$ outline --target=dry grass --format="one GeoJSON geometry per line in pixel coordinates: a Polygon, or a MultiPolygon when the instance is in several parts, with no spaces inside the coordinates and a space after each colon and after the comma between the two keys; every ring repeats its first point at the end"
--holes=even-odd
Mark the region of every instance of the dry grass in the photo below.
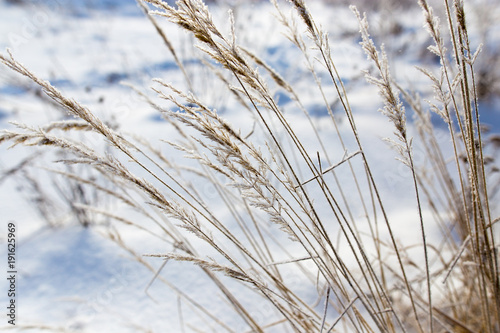
{"type": "MultiPolygon", "coordinates": [[[[252,115],[256,125],[250,134],[244,134],[206,105],[192,92],[183,92],[158,78],[154,88],[159,98],[168,101],[180,111],[165,108],[144,95],[145,101],[159,111],[175,131],[176,141],[168,144],[196,162],[196,167],[185,167],[163,155],[155,143],[121,132],[108,126],[86,107],[67,97],[16,61],[12,55],[0,55],[0,62],[39,85],[47,96],[80,120],[53,123],[36,128],[20,125],[16,131],[3,131],[0,140],[15,145],[46,146],[67,152],[65,163],[82,165],[93,169],[107,181],[88,179],[69,171],[57,171],[70,180],[88,186],[141,213],[155,224],[154,231],[138,222],[96,208],[78,197],[74,198],[74,209],[101,214],[161,238],[172,248],[172,252],[147,254],[152,257],[194,263],[214,282],[234,311],[252,332],[278,331],[313,332],[355,331],[360,332],[496,332],[500,329],[500,287],[495,226],[499,219],[491,215],[493,200],[491,196],[484,135],[479,120],[477,81],[474,64],[478,53],[470,45],[463,3],[445,1],[444,28],[426,1],[419,1],[433,44],[428,49],[441,59],[440,73],[422,68],[435,92],[435,103],[424,103],[394,82],[384,50],[376,47],[370,36],[367,20],[353,7],[359,23],[363,49],[376,70],[366,73],[368,81],[376,86],[385,105],[381,111],[393,123],[395,139],[390,141],[410,171],[414,188],[400,191],[414,197],[421,240],[415,245],[400,242],[395,229],[399,222],[390,219],[358,131],[347,93],[331,55],[330,41],[302,0],[289,1],[295,11],[292,16],[284,13],[277,1],[273,3],[292,43],[301,51],[328,109],[332,124],[345,155],[332,157],[322,136],[301,100],[301,94],[263,60],[237,43],[233,16],[229,14],[232,30],[227,36],[213,22],[208,8],[199,0],[180,0],[174,8],[159,0],[147,0],[158,9],[147,14],[183,72],[188,86],[192,84],[175,51],[153,16],[165,18],[193,35],[204,54],[231,74],[232,82],[213,64],[206,63],[252,115]],[[312,151],[304,145],[305,139],[275,100],[269,86],[271,82],[285,90],[304,114],[316,141],[316,150],[312,151]],[[220,273],[246,285],[274,309],[273,319],[264,322],[256,318],[249,305],[228,286],[220,273]],[[424,170],[416,164],[402,99],[418,116],[416,137],[432,166],[424,170]],[[325,95],[325,85],[331,85],[347,119],[355,149],[349,152],[344,143],[348,138],[342,134],[325,95]],[[69,139],[64,132],[90,131],[100,134],[113,148],[114,154],[101,154],[91,146],[69,139]],[[453,148],[452,164],[437,139],[428,112],[438,114],[447,125],[453,148]],[[191,183],[193,175],[214,187],[217,200],[229,216],[211,208],[213,201],[191,183]],[[313,64],[317,60],[329,72],[330,82],[320,82],[313,64]],[[300,291],[304,285],[324,303],[323,307],[314,306],[300,291]],[[450,51],[446,49],[441,30],[447,28],[453,38],[450,51]],[[439,242],[429,242],[428,226],[442,233],[439,242]],[[199,239],[212,250],[213,259],[199,252],[199,239]],[[285,273],[291,270],[300,276],[301,289],[285,273]],[[412,257],[410,245],[418,247],[421,258],[412,257]],[[336,175],[342,167],[342,178],[336,175]],[[432,212],[424,217],[423,210],[432,212]]],[[[217,319],[211,310],[202,306],[184,290],[179,289],[156,275],[196,312],[206,315],[221,331],[235,332],[235,328],[217,319]]],[[[129,249],[116,231],[110,230],[109,237],[125,248],[129,249]]],[[[129,250],[139,262],[154,270],[144,258],[129,250]]]]}

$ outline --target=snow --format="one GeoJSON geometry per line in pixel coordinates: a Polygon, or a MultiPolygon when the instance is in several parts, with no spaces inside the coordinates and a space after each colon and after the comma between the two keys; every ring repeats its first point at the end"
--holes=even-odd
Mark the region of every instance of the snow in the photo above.
{"type": "MultiPolygon", "coordinates": [[[[29,186],[18,176],[0,180],[0,196],[2,211],[2,229],[10,220],[17,224],[18,302],[18,326],[39,326],[28,331],[41,331],[43,326],[74,332],[167,332],[196,331],[181,325],[181,318],[192,326],[215,332],[220,329],[203,316],[190,316],[192,310],[184,302],[179,313],[178,294],[157,279],[152,282],[154,273],[132,257],[128,251],[109,236],[106,228],[108,220],[100,218],[100,226],[85,228],[79,225],[61,199],[55,194],[53,215],[56,226],[50,226],[37,212],[29,186]]],[[[18,61],[65,93],[86,105],[106,120],[130,132],[147,134],[150,141],[171,140],[169,126],[128,87],[120,85],[121,80],[130,83],[154,98],[151,79],[157,76],[184,90],[186,83],[165,46],[134,1],[95,1],[45,0],[19,5],[0,2],[0,52],[9,47],[18,61]]],[[[311,3],[312,14],[329,32],[333,49],[333,58],[346,85],[362,141],[378,176],[385,190],[384,197],[391,216],[405,224],[398,229],[398,238],[418,240],[418,221],[409,221],[408,216],[415,217],[412,198],[397,192],[411,182],[406,169],[393,159],[396,154],[380,139],[392,136],[393,126],[375,110],[382,106],[374,88],[366,84],[360,71],[370,68],[358,44],[357,23],[348,8],[337,8],[335,13],[326,9],[320,1],[311,3]],[[389,166],[396,166],[398,173],[388,173],[389,166]]],[[[311,78],[303,80],[307,70],[300,54],[282,34],[283,30],[271,14],[274,10],[268,3],[233,5],[237,26],[238,42],[250,47],[288,79],[304,97],[304,102],[329,142],[337,142],[332,126],[321,121],[328,116],[311,78]]],[[[35,126],[66,116],[41,102],[35,86],[1,66],[0,71],[0,128],[13,128],[9,121],[21,121],[35,126]]],[[[420,12],[416,8],[401,18],[402,32],[394,37],[375,36],[385,43],[388,51],[401,54],[390,58],[396,77],[412,87],[426,87],[426,79],[415,70],[428,38],[423,30],[420,12]]],[[[193,74],[201,97],[244,133],[251,132],[251,120],[235,105],[226,105],[227,92],[204,89],[219,83],[208,81],[197,59],[192,56],[191,37],[158,18],[176,47],[182,54],[188,72],[193,74]]],[[[213,283],[200,276],[200,269],[188,263],[167,262],[161,276],[211,310],[238,333],[243,331],[243,323],[232,317],[220,295],[206,290],[213,283]]],[[[163,253],[172,250],[163,241],[120,224],[120,233],[125,243],[140,254],[163,253]]],[[[315,141],[309,133],[310,127],[287,96],[276,88],[279,105],[288,113],[295,129],[312,149],[312,158],[316,159],[315,141]]],[[[1,148],[0,165],[2,170],[10,169],[29,155],[29,150],[21,147],[8,150],[5,143],[1,148]]],[[[498,102],[484,102],[485,112],[481,119],[490,125],[492,133],[498,133],[500,121],[498,102]]],[[[272,316],[272,310],[261,306],[258,299],[248,298],[259,322],[267,322],[272,316]]],[[[215,19],[229,32],[226,20],[228,6],[212,6],[215,19]]],[[[45,171],[31,171],[43,187],[53,191],[55,187],[45,171]]],[[[47,153],[35,164],[49,168],[57,156],[47,153]]],[[[155,270],[160,269],[163,259],[142,257],[155,270]]],[[[6,258],[5,230],[1,230],[0,258],[6,258]]],[[[2,283],[0,293],[2,308],[7,302],[6,285],[2,283]]],[[[342,134],[350,135],[346,118],[340,120],[342,134]]],[[[332,155],[340,159],[344,150],[332,144],[332,155]]],[[[299,287],[302,278],[293,270],[288,273],[299,287]]],[[[325,69],[317,66],[321,82],[328,81],[325,69]]],[[[203,243],[194,241],[201,253],[210,252],[203,243]]],[[[384,23],[384,19],[374,15],[374,28],[384,23]]],[[[91,137],[92,143],[106,149],[101,139],[91,137]]],[[[200,191],[210,194],[214,188],[200,186],[200,191]]],[[[180,160],[183,154],[173,152],[171,157],[180,160]]],[[[140,214],[130,212],[129,219],[140,218],[140,214]]],[[[347,142],[350,153],[356,148],[352,142],[347,142]]],[[[246,291],[233,287],[245,299],[246,291]]],[[[167,143],[160,142],[161,150],[167,150],[167,143]]],[[[493,39],[500,38],[497,26],[493,39]]],[[[220,206],[219,215],[228,215],[220,206]]],[[[228,285],[233,286],[227,278],[221,277],[228,285]]],[[[3,318],[0,327],[8,328],[3,318]]],[[[327,91],[327,96],[333,96],[333,91],[327,91]]],[[[308,290],[299,290],[307,296],[308,290]]]]}

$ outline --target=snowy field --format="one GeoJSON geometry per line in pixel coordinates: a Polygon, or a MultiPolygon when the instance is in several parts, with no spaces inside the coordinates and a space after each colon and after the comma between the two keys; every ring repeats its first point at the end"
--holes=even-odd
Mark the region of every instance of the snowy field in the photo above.
{"type": "MultiPolygon", "coordinates": [[[[193,265],[169,261],[156,279],[155,275],[164,260],[141,255],[170,252],[173,248],[160,238],[96,213],[77,218],[73,207],[69,204],[74,187],[46,170],[61,167],[51,162],[66,157],[43,150],[32,160],[33,150],[22,147],[8,149],[9,143],[0,145],[0,200],[1,214],[0,249],[2,282],[0,286],[1,329],[31,332],[217,332],[224,331],[184,297],[190,297],[198,304],[211,310],[213,315],[235,332],[245,332],[247,327],[227,309],[227,303],[193,265]],[[10,299],[7,294],[7,223],[16,225],[16,326],[9,325],[5,309],[10,299]],[[22,172],[13,172],[25,161],[27,166],[22,172]]],[[[5,54],[8,47],[17,60],[68,96],[84,104],[108,123],[125,132],[142,135],[159,147],[165,147],[163,140],[173,140],[171,127],[128,84],[155,100],[152,78],[160,78],[181,89],[189,89],[185,79],[165,45],[135,1],[102,1],[40,0],[36,1],[0,1],[0,53],[5,54]]],[[[398,239],[420,241],[413,197],[404,194],[411,179],[406,169],[395,160],[396,154],[381,138],[392,136],[393,125],[377,111],[382,105],[375,88],[366,83],[362,71],[371,68],[361,48],[356,18],[346,5],[329,6],[319,1],[310,1],[309,7],[318,24],[328,31],[334,60],[347,89],[359,133],[382,189],[389,215],[402,223],[396,229],[398,239]]],[[[307,70],[300,52],[283,36],[284,29],[275,18],[275,8],[266,2],[223,1],[210,7],[215,21],[228,32],[227,13],[230,8],[234,11],[238,41],[260,56],[295,87],[324,137],[334,143],[333,129],[323,102],[311,79],[304,80],[307,70]]],[[[424,28],[421,10],[416,6],[410,9],[400,8],[371,10],[368,15],[376,44],[385,43],[394,77],[407,89],[419,91],[428,99],[432,92],[427,78],[416,69],[416,65],[436,67],[440,64],[425,50],[430,40],[424,28]]],[[[201,65],[192,37],[157,16],[183,63],[196,95],[244,133],[252,130],[252,121],[217,80],[201,65]]],[[[4,66],[0,66],[0,129],[11,129],[16,121],[35,126],[68,118],[67,114],[43,95],[31,82],[4,66]]],[[[495,4],[491,24],[486,28],[481,26],[479,13],[471,12],[470,18],[473,28],[472,43],[483,42],[490,55],[498,56],[500,41],[500,11],[495,4]]],[[[497,94],[493,92],[481,101],[481,122],[489,127],[489,135],[500,133],[500,110],[497,94]]],[[[95,205],[141,224],[144,217],[97,193],[88,193],[82,197],[87,205],[95,205]]],[[[274,89],[278,104],[289,116],[297,132],[307,139],[309,128],[288,96],[278,89],[274,89]]],[[[249,293],[242,297],[262,323],[268,321],[273,313],[263,301],[249,293]]],[[[348,121],[333,97],[330,101],[341,132],[349,135],[348,121]]],[[[195,186],[209,198],[214,189],[201,181],[195,186]]],[[[332,144],[329,148],[335,161],[344,155],[343,149],[332,144]]],[[[90,136],[89,142],[103,150],[108,149],[102,139],[90,136]]],[[[241,296],[247,291],[224,277],[220,277],[241,296]]],[[[328,81],[326,70],[318,65],[319,80],[328,81]]],[[[181,160],[182,153],[165,150],[169,158],[181,160]]],[[[317,295],[298,289],[313,304],[317,295]]],[[[492,67],[482,66],[500,77],[496,60],[492,67]]],[[[408,115],[410,136],[414,134],[412,116],[408,115]]],[[[446,133],[446,127],[433,118],[439,131],[446,133]]],[[[144,221],[144,226],[154,232],[156,226],[144,221]]],[[[219,214],[230,216],[225,207],[221,205],[219,214]]],[[[326,88],[326,97],[333,96],[333,88],[326,88]]],[[[316,151],[312,137],[309,143],[314,155],[316,151]]],[[[200,252],[211,252],[200,242],[200,252]]],[[[217,211],[218,200],[214,200],[212,209],[217,211]]],[[[440,237],[431,230],[428,238],[440,237]]],[[[449,142],[443,139],[442,145],[449,148],[449,142]]],[[[347,141],[348,149],[354,148],[352,142],[347,141]]],[[[71,171],[80,172],[76,165],[71,171]]]]}

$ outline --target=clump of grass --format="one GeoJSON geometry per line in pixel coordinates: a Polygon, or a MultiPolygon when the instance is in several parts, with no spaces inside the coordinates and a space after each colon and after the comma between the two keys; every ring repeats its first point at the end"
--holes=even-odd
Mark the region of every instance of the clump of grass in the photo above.
{"type": "MultiPolygon", "coordinates": [[[[98,179],[86,179],[69,171],[60,173],[72,180],[91,186],[151,220],[151,226],[76,201],[74,207],[113,218],[118,222],[133,226],[165,241],[173,250],[169,253],[153,253],[146,256],[196,264],[222,293],[236,315],[254,332],[289,329],[297,332],[372,331],[395,332],[430,331],[496,332],[500,324],[500,291],[495,224],[499,220],[493,217],[483,136],[480,122],[474,63],[479,54],[470,47],[463,2],[444,2],[447,26],[452,37],[451,58],[445,46],[439,21],[426,1],[420,1],[427,27],[434,44],[428,48],[442,60],[438,76],[427,69],[421,69],[434,89],[436,102],[425,104],[394,82],[383,48],[379,51],[370,37],[367,20],[353,7],[359,22],[363,48],[376,71],[366,77],[379,90],[384,106],[382,112],[394,124],[396,140],[390,141],[411,173],[413,189],[400,191],[414,195],[421,241],[417,245],[422,258],[410,258],[410,244],[400,243],[395,228],[400,221],[391,220],[358,130],[347,92],[331,55],[334,48],[302,0],[290,1],[294,14],[288,17],[277,2],[273,3],[291,41],[302,53],[323,100],[344,155],[334,157],[303,102],[301,94],[260,57],[237,43],[233,17],[230,12],[231,31],[227,36],[215,24],[207,7],[200,0],[180,0],[175,7],[158,0],[147,0],[158,9],[147,13],[185,75],[188,86],[192,84],[174,50],[153,16],[163,17],[192,34],[212,63],[206,63],[252,116],[255,127],[246,135],[191,92],[185,92],[160,79],[155,80],[155,91],[160,99],[166,100],[176,108],[168,109],[141,93],[147,103],[161,113],[176,134],[168,145],[197,163],[188,167],[166,157],[156,144],[108,126],[86,107],[64,95],[9,56],[0,55],[2,63],[38,84],[51,99],[81,121],[60,122],[37,128],[21,125],[15,131],[3,131],[0,140],[18,145],[53,147],[72,155],[63,162],[93,168],[120,190],[112,190],[98,179]],[[311,152],[305,135],[279,106],[269,87],[271,82],[284,89],[303,112],[315,140],[316,150],[311,152]],[[268,321],[259,320],[253,311],[254,305],[245,303],[221,274],[250,287],[261,302],[272,305],[273,313],[268,321]],[[431,167],[424,172],[415,162],[403,97],[418,117],[416,130],[431,167]],[[64,131],[88,131],[100,134],[113,149],[113,154],[103,154],[92,147],[64,136],[64,131]],[[436,137],[428,112],[437,113],[447,125],[453,149],[452,168],[436,137]],[[340,131],[325,92],[325,85],[331,85],[347,119],[350,133],[340,131]],[[191,183],[192,178],[213,185],[220,207],[212,209],[213,200],[191,183]],[[321,82],[313,64],[313,57],[323,65],[329,76],[329,83],[321,82]],[[319,309],[300,291],[305,288],[325,302],[319,309]],[[441,229],[442,237],[437,243],[429,241],[428,227],[441,229]],[[200,242],[211,251],[209,258],[196,245],[200,242]],[[300,287],[288,276],[290,271],[300,279],[300,287]],[[231,74],[233,82],[223,75],[218,65],[231,74]],[[305,39],[296,26],[300,24],[306,30],[305,39]],[[431,211],[430,217],[424,216],[424,209],[431,211]]],[[[184,290],[179,290],[156,271],[156,276],[198,312],[207,317],[221,330],[233,332],[234,328],[218,319],[211,310],[202,306],[184,290]]],[[[131,252],[139,262],[154,270],[143,257],[133,252],[117,233],[110,231],[110,238],[131,252]]]]}

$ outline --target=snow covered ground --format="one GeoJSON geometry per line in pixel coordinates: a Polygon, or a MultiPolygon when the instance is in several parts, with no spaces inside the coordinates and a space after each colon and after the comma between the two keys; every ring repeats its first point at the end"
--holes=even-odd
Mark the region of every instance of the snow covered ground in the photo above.
{"type": "MultiPolygon", "coordinates": [[[[198,317],[190,318],[191,308],[181,305],[177,293],[157,279],[149,286],[155,273],[139,263],[123,248],[109,238],[105,227],[83,228],[57,192],[57,187],[45,171],[30,167],[31,173],[0,178],[1,228],[0,248],[2,273],[6,272],[7,223],[16,223],[17,312],[16,327],[9,325],[4,314],[0,327],[10,329],[32,328],[28,331],[111,332],[159,332],[206,331],[218,331],[198,317]],[[51,201],[44,218],[37,208],[41,200],[51,201]],[[41,193],[34,190],[36,185],[43,187],[41,193]],[[181,325],[183,321],[192,326],[181,325]]],[[[96,1],[42,0],[36,1],[20,1],[22,5],[4,1],[0,2],[0,52],[10,49],[17,60],[69,96],[81,102],[112,124],[119,124],[123,130],[147,135],[151,142],[169,138],[162,119],[128,87],[119,84],[124,80],[152,96],[151,79],[158,77],[185,89],[186,83],[166,47],[134,1],[96,1]]],[[[402,201],[400,191],[409,180],[402,166],[399,175],[385,173],[388,165],[395,166],[394,154],[380,138],[392,135],[392,125],[376,110],[381,106],[376,91],[365,83],[360,71],[369,67],[360,48],[357,23],[349,9],[325,7],[321,2],[311,1],[310,7],[315,18],[330,34],[334,60],[346,84],[360,133],[376,169],[376,174],[387,191],[384,195],[392,216],[411,217],[412,202],[402,201]]],[[[281,35],[282,29],[272,15],[274,9],[267,3],[249,4],[234,5],[239,43],[249,46],[288,79],[304,97],[304,102],[321,129],[321,118],[327,115],[323,104],[311,87],[313,82],[302,80],[305,69],[300,53],[281,35]]],[[[371,24],[374,28],[376,41],[385,43],[396,78],[411,87],[429,92],[425,78],[413,67],[421,62],[428,38],[424,30],[419,9],[415,8],[389,23],[388,12],[373,13],[371,24]],[[394,25],[401,30],[396,34],[387,33],[394,25]]],[[[64,113],[46,102],[33,85],[3,66],[0,70],[0,129],[12,128],[11,121],[18,121],[36,126],[64,117],[64,113]]],[[[206,74],[193,54],[192,38],[159,19],[184,61],[199,96],[231,122],[243,128],[249,127],[239,111],[226,104],[227,92],[222,93],[206,74]]],[[[199,278],[198,269],[186,264],[169,262],[161,275],[180,291],[186,292],[198,302],[212,308],[217,317],[239,333],[241,323],[226,312],[224,302],[206,290],[209,282],[199,278]]],[[[168,252],[163,242],[124,226],[119,229],[127,244],[139,254],[168,252]]],[[[23,161],[31,152],[21,146],[9,151],[4,143],[0,148],[0,172],[10,170],[23,161]]],[[[482,120],[497,134],[500,129],[500,109],[494,97],[484,102],[482,120]]],[[[288,99],[277,90],[281,106],[297,119],[297,131],[306,133],[307,126],[300,127],[300,116],[288,99]]],[[[212,6],[214,18],[229,30],[225,19],[229,5],[212,6]]],[[[488,32],[488,43],[495,45],[500,39],[500,23],[488,32]]],[[[8,286],[2,277],[0,302],[3,313],[9,301],[6,291],[8,286]]],[[[49,162],[58,158],[47,153],[33,164],[52,168],[49,162]]],[[[417,229],[402,227],[397,236],[412,238],[417,229]]],[[[154,270],[159,268],[163,261],[152,258],[143,258],[154,270]]],[[[348,133],[347,123],[339,119],[348,133]]],[[[329,125],[325,125],[324,132],[328,135],[329,125]]],[[[337,155],[342,150],[332,147],[337,155]]],[[[261,309],[264,322],[266,312],[261,309]]]]}

